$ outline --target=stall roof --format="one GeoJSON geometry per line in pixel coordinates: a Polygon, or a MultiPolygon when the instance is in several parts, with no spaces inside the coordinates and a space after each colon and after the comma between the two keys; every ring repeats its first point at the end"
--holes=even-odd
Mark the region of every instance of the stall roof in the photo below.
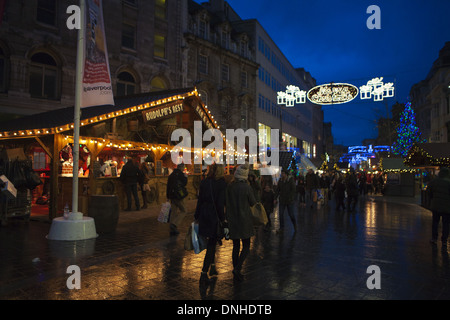
{"type": "MultiPolygon", "coordinates": [[[[184,97],[191,94],[196,91],[195,87],[144,93],[115,98],[115,105],[104,105],[89,107],[81,109],[81,121],[107,114],[121,111],[128,108],[152,103],[166,99],[174,101],[179,97],[184,97]]],[[[0,137],[5,136],[2,132],[28,130],[33,130],[47,128],[55,128],[65,126],[73,123],[74,106],[65,108],[49,111],[43,113],[31,115],[8,121],[0,122],[0,137]]]]}
{"type": "Polygon", "coordinates": [[[408,170],[411,169],[404,164],[404,159],[402,158],[383,158],[382,161],[382,167],[384,171],[397,171],[408,170]]]}
{"type": "Polygon", "coordinates": [[[405,165],[412,167],[427,167],[446,166],[450,166],[450,143],[422,143],[414,146],[410,149],[407,156],[405,160],[405,165]]]}

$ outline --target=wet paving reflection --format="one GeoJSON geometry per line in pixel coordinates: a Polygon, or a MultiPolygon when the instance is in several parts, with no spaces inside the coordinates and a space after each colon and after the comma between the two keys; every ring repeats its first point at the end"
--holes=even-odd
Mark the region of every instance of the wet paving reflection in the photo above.
{"type": "Polygon", "coordinates": [[[273,226],[269,231],[259,228],[251,243],[251,252],[243,268],[245,281],[237,284],[232,277],[232,241],[225,241],[217,248],[216,265],[219,274],[206,285],[201,285],[199,280],[205,252],[198,254],[184,250],[184,236],[190,219],[178,237],[169,237],[166,226],[155,223],[153,218],[124,226],[116,233],[83,243],[47,243],[48,258],[34,265],[35,270],[42,267],[42,278],[33,285],[19,289],[4,297],[8,299],[64,299],[101,300],[105,299],[130,300],[146,299],[155,300],[212,300],[265,299],[272,300],[315,299],[450,299],[450,277],[448,251],[438,246],[433,247],[428,242],[431,230],[431,216],[430,212],[414,204],[390,202],[369,197],[360,200],[356,212],[335,211],[333,201],[319,209],[311,209],[299,204],[297,214],[297,233],[287,219],[284,232],[278,233],[279,217],[277,210],[272,218],[273,226]],[[82,262],[81,290],[68,290],[66,283],[68,276],[64,271],[68,264],[82,262]],[[376,264],[382,272],[382,290],[368,290],[366,283],[368,277],[367,267],[376,264]],[[45,270],[48,265],[57,266],[59,271],[49,275],[45,270]]]}

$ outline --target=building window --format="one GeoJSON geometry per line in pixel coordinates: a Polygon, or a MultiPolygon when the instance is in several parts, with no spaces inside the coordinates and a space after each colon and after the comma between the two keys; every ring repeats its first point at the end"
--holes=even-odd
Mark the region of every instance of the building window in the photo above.
{"type": "Polygon", "coordinates": [[[117,96],[122,96],[131,95],[135,93],[136,91],[136,83],[135,79],[130,73],[126,72],[123,72],[118,75],[117,88],[117,96]]]}
{"type": "Polygon", "coordinates": [[[156,0],[155,3],[155,15],[156,17],[161,19],[166,20],[167,16],[166,9],[166,0],[156,0]]]}
{"type": "Polygon", "coordinates": [[[154,77],[151,82],[151,87],[150,91],[158,91],[165,90],[167,89],[167,85],[165,81],[162,78],[158,77],[154,77]]]}
{"type": "Polygon", "coordinates": [[[222,81],[226,81],[228,82],[230,78],[229,71],[229,65],[225,64],[222,64],[221,67],[221,77],[222,81]]]}
{"type": "Polygon", "coordinates": [[[58,67],[54,59],[49,55],[45,53],[36,53],[31,58],[30,73],[29,84],[29,88],[31,97],[35,98],[39,98],[53,100],[58,100],[58,87],[57,87],[59,75],[58,76],[59,71],[58,67]]]}
{"type": "Polygon", "coordinates": [[[222,99],[221,103],[220,122],[220,126],[226,128],[228,123],[228,121],[230,118],[230,104],[228,99],[222,99]]]}
{"type": "Polygon", "coordinates": [[[221,33],[221,46],[226,49],[229,49],[229,34],[228,32],[223,30],[221,33]]]}
{"type": "Polygon", "coordinates": [[[208,93],[204,90],[199,90],[199,94],[201,98],[201,99],[205,105],[206,107],[208,104],[208,93]]]}
{"type": "Polygon", "coordinates": [[[240,44],[240,55],[244,57],[247,57],[247,42],[243,41],[241,41],[240,44]]]}
{"type": "Polygon", "coordinates": [[[202,74],[208,74],[208,57],[204,55],[199,54],[198,57],[198,72],[202,74]]]}
{"type": "Polygon", "coordinates": [[[204,20],[200,20],[199,25],[198,31],[198,35],[199,37],[204,39],[208,39],[208,25],[206,21],[204,20]]]}
{"type": "Polygon", "coordinates": [[[165,59],[166,57],[166,40],[165,36],[155,34],[154,39],[154,56],[156,57],[165,59]]]}
{"type": "Polygon", "coordinates": [[[247,72],[245,71],[241,71],[241,86],[245,88],[248,88],[248,81],[247,72]]]}
{"type": "Polygon", "coordinates": [[[7,88],[8,70],[8,60],[2,48],[0,48],[0,92],[7,92],[7,88]]]}
{"type": "Polygon", "coordinates": [[[240,125],[242,129],[247,130],[248,128],[248,106],[245,102],[241,107],[240,121],[240,125]]]}
{"type": "Polygon", "coordinates": [[[122,47],[134,50],[136,49],[136,27],[132,25],[123,23],[122,28],[122,47]]]}
{"type": "Polygon", "coordinates": [[[38,0],[37,3],[37,14],[36,19],[37,21],[48,25],[55,26],[56,26],[56,11],[57,13],[56,4],[56,0],[38,0]]]}

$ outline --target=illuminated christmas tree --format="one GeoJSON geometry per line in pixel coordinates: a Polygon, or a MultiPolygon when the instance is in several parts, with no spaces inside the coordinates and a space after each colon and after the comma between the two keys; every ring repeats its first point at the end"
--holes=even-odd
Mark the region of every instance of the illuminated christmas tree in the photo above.
{"type": "Polygon", "coordinates": [[[392,151],[396,154],[405,157],[412,146],[417,143],[422,143],[426,141],[420,137],[421,135],[419,129],[416,125],[415,114],[410,102],[408,102],[400,116],[400,123],[397,129],[397,141],[393,142],[392,151]]]}

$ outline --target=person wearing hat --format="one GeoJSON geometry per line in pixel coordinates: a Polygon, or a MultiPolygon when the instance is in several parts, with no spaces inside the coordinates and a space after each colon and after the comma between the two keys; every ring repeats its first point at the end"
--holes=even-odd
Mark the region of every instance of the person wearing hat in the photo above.
{"type": "Polygon", "coordinates": [[[250,251],[250,239],[254,234],[254,229],[251,211],[251,207],[257,203],[252,189],[248,183],[249,168],[248,164],[237,166],[234,176],[234,180],[227,186],[226,195],[226,218],[228,222],[229,236],[233,243],[232,258],[234,279],[238,281],[243,281],[243,276],[241,272],[243,264],[250,251]],[[242,242],[242,252],[241,249],[241,240],[242,242]]]}
{"type": "Polygon", "coordinates": [[[431,243],[436,244],[438,237],[438,226],[442,216],[442,230],[441,241],[443,246],[447,246],[447,242],[449,234],[450,212],[450,172],[448,168],[442,167],[439,172],[438,177],[429,182],[427,187],[430,203],[430,208],[432,212],[432,236],[431,243]]]}
{"type": "Polygon", "coordinates": [[[183,172],[185,167],[183,163],[177,165],[177,166],[169,176],[168,178],[166,194],[167,198],[171,203],[170,226],[170,235],[179,235],[178,227],[182,222],[186,214],[186,210],[184,202],[184,199],[187,195],[186,189],[187,181],[187,176],[183,172]],[[180,193],[184,193],[184,196],[180,196],[180,193]]]}
{"type": "Polygon", "coordinates": [[[276,191],[276,196],[279,200],[279,212],[280,230],[278,231],[283,231],[284,227],[284,213],[286,209],[294,228],[294,232],[298,231],[297,230],[296,221],[294,213],[294,204],[296,193],[296,188],[294,180],[289,176],[289,172],[284,169],[281,174],[281,177],[278,183],[276,191]]]}

